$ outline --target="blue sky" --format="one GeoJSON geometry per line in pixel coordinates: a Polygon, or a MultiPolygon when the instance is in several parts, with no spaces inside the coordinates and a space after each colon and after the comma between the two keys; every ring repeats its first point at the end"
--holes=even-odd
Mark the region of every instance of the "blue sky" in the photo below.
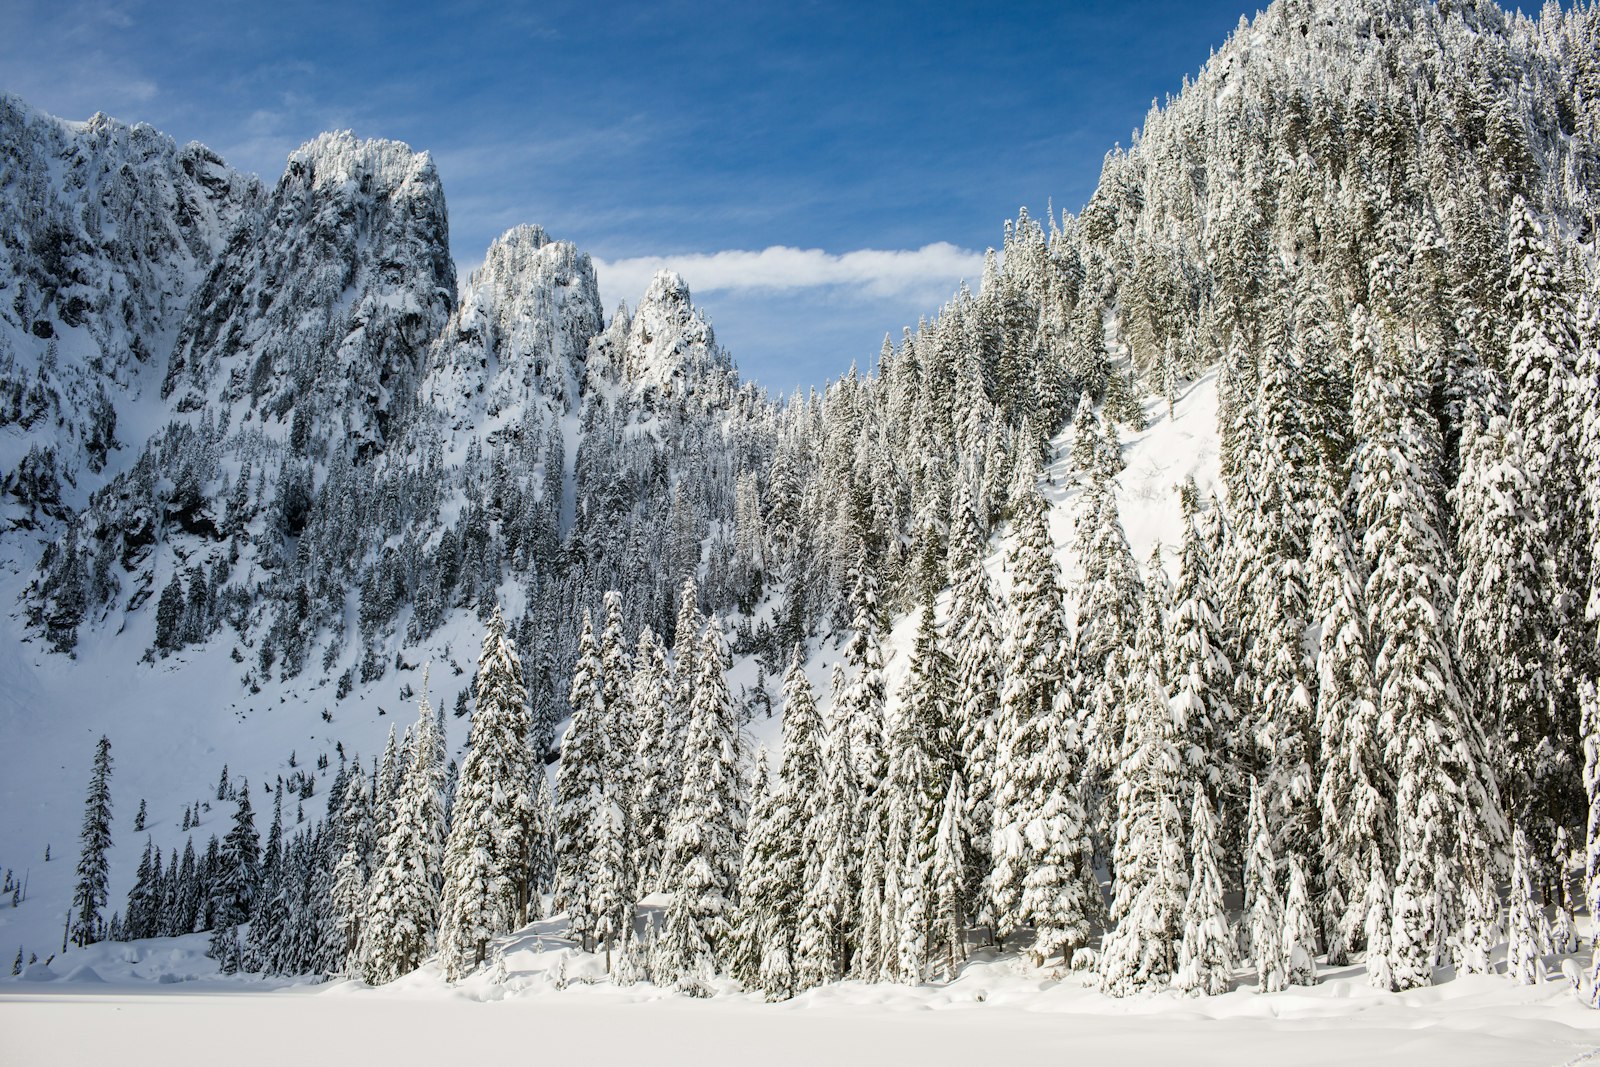
{"type": "Polygon", "coordinates": [[[883,336],[934,312],[965,275],[975,285],[981,256],[1019,206],[1078,210],[1093,190],[1104,153],[1140,124],[1151,101],[1176,91],[1255,4],[1192,2],[1008,4],[572,2],[394,4],[284,0],[271,4],[6,0],[0,7],[0,86],[59,116],[82,119],[98,110],[210,145],[236,166],[275,180],[289,151],[326,128],[399,139],[434,153],[445,185],[457,263],[470,268],[497,234],[519,222],[536,222],[598,258],[606,302],[637,301],[647,272],[662,261],[679,267],[745,374],[778,391],[817,384],[875,356],[883,336]]]}

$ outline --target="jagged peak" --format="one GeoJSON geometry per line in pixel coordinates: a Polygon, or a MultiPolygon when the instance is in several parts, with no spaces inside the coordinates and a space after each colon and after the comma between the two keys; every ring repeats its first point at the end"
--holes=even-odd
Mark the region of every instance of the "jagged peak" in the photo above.
{"type": "Polygon", "coordinates": [[[731,359],[717,344],[712,326],[700,310],[694,306],[689,288],[682,276],[671,270],[657,271],[631,317],[619,313],[607,334],[617,333],[618,322],[628,338],[622,368],[625,378],[641,385],[658,387],[670,394],[686,389],[693,392],[695,384],[714,372],[731,370],[731,359]]]}
{"type": "Polygon", "coordinates": [[[538,224],[524,223],[512,227],[506,231],[491,244],[491,253],[497,248],[527,248],[537,250],[553,242],[546,230],[538,224]]]}
{"type": "Polygon", "coordinates": [[[398,188],[413,181],[438,186],[439,180],[430,152],[414,152],[406,142],[386,139],[359,139],[349,130],[324,132],[301,146],[289,155],[285,178],[302,174],[308,175],[313,189],[325,189],[368,179],[376,180],[385,188],[398,188]]]}
{"type": "Polygon", "coordinates": [[[663,269],[655,273],[639,306],[641,311],[648,307],[680,305],[686,308],[692,307],[690,290],[684,279],[676,272],[669,269],[663,269]]]}
{"type": "Polygon", "coordinates": [[[543,227],[533,224],[521,224],[508,230],[490,244],[480,267],[473,271],[467,281],[468,288],[519,283],[519,279],[529,270],[557,266],[592,277],[593,269],[587,254],[580,252],[572,242],[553,239],[543,227]]]}

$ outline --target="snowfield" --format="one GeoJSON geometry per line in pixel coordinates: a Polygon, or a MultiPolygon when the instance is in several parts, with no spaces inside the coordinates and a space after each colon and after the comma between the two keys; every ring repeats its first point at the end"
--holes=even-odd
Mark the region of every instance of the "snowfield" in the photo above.
{"type": "Polygon", "coordinates": [[[1395,995],[1369,989],[1360,966],[1326,970],[1319,986],[1260,996],[1243,972],[1226,996],[1190,999],[1173,993],[1113,1000],[1086,986],[1081,975],[1053,976],[980,951],[953,983],[913,987],[844,982],[775,1005],[733,989],[702,1001],[642,984],[622,989],[603,977],[603,959],[572,950],[557,918],[504,941],[504,975],[487,968],[451,987],[429,966],[380,990],[343,980],[319,985],[219,975],[204,954],[207,936],[90,946],[0,985],[0,1062],[19,1065],[115,1063],[128,1066],[215,1063],[220,1048],[231,1066],[345,1062],[402,1065],[527,1058],[536,1048],[540,1062],[673,1065],[930,1064],[983,1062],[999,1054],[1014,1063],[1223,1064],[1429,1064],[1551,1067],[1600,1059],[1600,1014],[1581,1006],[1562,977],[1535,987],[1516,987],[1500,976],[1454,978],[1430,989],[1395,995]],[[568,987],[556,989],[551,976],[564,956],[568,987]],[[292,1032],[291,1044],[263,1037],[292,1032]]]}

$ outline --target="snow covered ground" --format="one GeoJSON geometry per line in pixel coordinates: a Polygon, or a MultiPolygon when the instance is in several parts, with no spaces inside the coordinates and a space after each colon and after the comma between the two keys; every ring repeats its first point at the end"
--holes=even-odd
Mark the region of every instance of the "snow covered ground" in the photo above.
{"type": "Polygon", "coordinates": [[[341,980],[320,985],[220,976],[204,954],[206,936],[90,947],[0,986],[0,1063],[24,1065],[115,1063],[122,1065],[335,1063],[428,1064],[505,1059],[560,1064],[743,1065],[980,1063],[999,1056],[1012,1063],[1255,1064],[1561,1065],[1600,1060],[1600,1014],[1580,1005],[1561,976],[1538,987],[1519,987],[1498,976],[1461,978],[1405,995],[1368,989],[1359,967],[1331,969],[1317,987],[1259,996],[1247,974],[1224,997],[1189,999],[1170,993],[1116,1001],[1086,987],[1081,975],[1054,976],[1020,967],[1015,958],[978,954],[954,983],[916,987],[843,983],[776,1005],[730,990],[705,1001],[643,985],[621,988],[602,978],[602,960],[573,951],[551,919],[506,942],[504,976],[488,967],[454,987],[444,984],[431,966],[380,990],[341,980]],[[564,956],[569,986],[555,989],[551,974],[564,956]]]}

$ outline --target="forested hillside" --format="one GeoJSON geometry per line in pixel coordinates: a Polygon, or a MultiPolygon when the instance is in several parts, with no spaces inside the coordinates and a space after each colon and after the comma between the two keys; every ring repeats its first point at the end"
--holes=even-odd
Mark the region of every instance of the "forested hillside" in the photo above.
{"type": "MultiPolygon", "coordinates": [[[[125,906],[89,863],[69,925],[76,941],[211,931],[225,968],[395,979],[436,953],[449,979],[492,962],[494,939],[553,907],[618,976],[707,993],[723,973],[776,999],[848,976],[908,983],[953,976],[972,947],[994,941],[1041,967],[1090,968],[1112,996],[1159,987],[1218,994],[1246,966],[1269,992],[1355,959],[1384,990],[1429,985],[1439,965],[1535,980],[1543,960],[1577,948],[1574,918],[1600,889],[1600,263],[1600,8],[1512,16],[1491,3],[1280,0],[1232,37],[1106,164],[1083,211],[1012,219],[976,284],[820,391],[777,399],[743,381],[680,277],[659,274],[635,307],[603,311],[590,257],[532,225],[511,230],[459,281],[448,254],[445,197],[430,159],[402,145],[329,133],[298,150],[271,191],[143,126],[62,123],[0,98],[7,166],[0,181],[0,434],[15,657],[3,664],[17,694],[72,694],[74,665],[119,664],[173,692],[203,684],[219,718],[290,745],[311,730],[316,772],[272,752],[278,810],[263,851],[247,786],[215,782],[226,742],[208,741],[173,792],[238,808],[225,839],[184,841],[202,806],[166,813],[125,906]],[[1126,441],[1214,388],[1217,477],[1160,486],[1176,542],[1136,558],[1124,518],[1126,441]],[[422,712],[373,765],[393,693],[422,712]],[[662,928],[634,923],[637,902],[667,892],[662,928]]],[[[16,696],[3,721],[19,783],[33,743],[72,713],[16,696]]],[[[0,839],[7,852],[32,851],[65,822],[57,811],[0,839]]],[[[128,732],[186,730],[144,699],[124,716],[128,732]]]]}

